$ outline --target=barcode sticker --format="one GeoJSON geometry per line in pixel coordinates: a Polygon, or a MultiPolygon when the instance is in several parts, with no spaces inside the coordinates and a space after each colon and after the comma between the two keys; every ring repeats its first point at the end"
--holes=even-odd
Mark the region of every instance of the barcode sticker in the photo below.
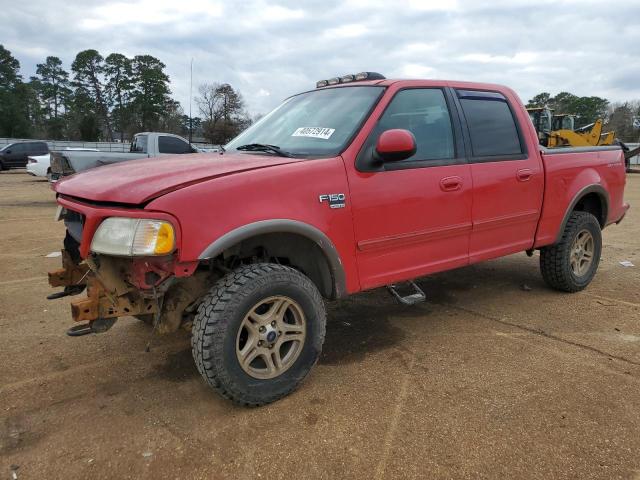
{"type": "Polygon", "coordinates": [[[326,140],[330,138],[335,131],[336,130],[332,128],[310,127],[302,127],[295,130],[292,136],[299,137],[303,137],[318,138],[326,140]]]}

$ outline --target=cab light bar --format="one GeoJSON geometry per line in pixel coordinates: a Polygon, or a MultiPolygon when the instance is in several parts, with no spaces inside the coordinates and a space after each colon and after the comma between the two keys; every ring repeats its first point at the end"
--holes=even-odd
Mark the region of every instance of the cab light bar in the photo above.
{"type": "Polygon", "coordinates": [[[327,80],[321,80],[316,83],[316,88],[323,88],[323,87],[336,85],[342,83],[348,83],[356,81],[371,80],[382,80],[386,78],[379,73],[375,72],[361,72],[356,74],[348,74],[341,77],[334,77],[327,80]]]}

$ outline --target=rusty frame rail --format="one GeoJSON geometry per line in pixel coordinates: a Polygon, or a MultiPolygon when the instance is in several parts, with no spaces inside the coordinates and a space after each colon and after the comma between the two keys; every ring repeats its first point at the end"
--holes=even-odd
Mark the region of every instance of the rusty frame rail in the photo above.
{"type": "Polygon", "coordinates": [[[48,278],[50,286],[55,287],[63,287],[77,285],[86,285],[86,277],[89,271],[89,267],[84,263],[79,264],[74,262],[69,254],[66,250],[62,250],[62,269],[56,270],[48,273],[48,278]]]}
{"type": "MultiPolygon", "coordinates": [[[[49,273],[49,284],[54,287],[87,286],[87,297],[71,300],[71,311],[73,320],[77,322],[91,322],[100,318],[114,318],[125,316],[147,314],[155,314],[157,310],[157,303],[152,299],[143,298],[133,292],[122,282],[112,281],[118,287],[111,289],[106,287],[91,269],[88,263],[75,263],[67,251],[62,249],[62,262],[63,268],[49,273]]],[[[107,279],[113,277],[107,274],[107,279]]]]}
{"type": "Polygon", "coordinates": [[[72,319],[77,322],[86,321],[91,321],[101,318],[115,318],[123,316],[129,316],[147,314],[155,314],[157,311],[157,303],[152,299],[139,298],[136,300],[131,299],[129,295],[120,296],[115,298],[108,293],[100,281],[92,275],[89,275],[87,285],[87,297],[72,300],[71,305],[72,319]]]}

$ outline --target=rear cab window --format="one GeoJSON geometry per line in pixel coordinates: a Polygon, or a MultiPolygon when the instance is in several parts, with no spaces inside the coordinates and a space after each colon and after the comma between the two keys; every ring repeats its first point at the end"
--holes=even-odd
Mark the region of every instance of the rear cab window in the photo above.
{"type": "Polygon", "coordinates": [[[515,118],[507,100],[502,94],[497,92],[466,90],[456,90],[456,94],[459,100],[470,138],[471,154],[473,161],[491,161],[526,158],[526,150],[515,118]]]}

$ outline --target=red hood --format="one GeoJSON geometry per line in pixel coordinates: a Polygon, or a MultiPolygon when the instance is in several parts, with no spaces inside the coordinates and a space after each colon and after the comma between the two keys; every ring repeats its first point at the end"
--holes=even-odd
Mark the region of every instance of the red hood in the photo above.
{"type": "Polygon", "coordinates": [[[128,161],[92,169],[61,180],[55,184],[54,190],[61,194],[89,200],[130,204],[140,204],[179,188],[221,176],[299,161],[298,159],[265,155],[204,153],[200,154],[166,156],[140,160],[128,161]]]}

